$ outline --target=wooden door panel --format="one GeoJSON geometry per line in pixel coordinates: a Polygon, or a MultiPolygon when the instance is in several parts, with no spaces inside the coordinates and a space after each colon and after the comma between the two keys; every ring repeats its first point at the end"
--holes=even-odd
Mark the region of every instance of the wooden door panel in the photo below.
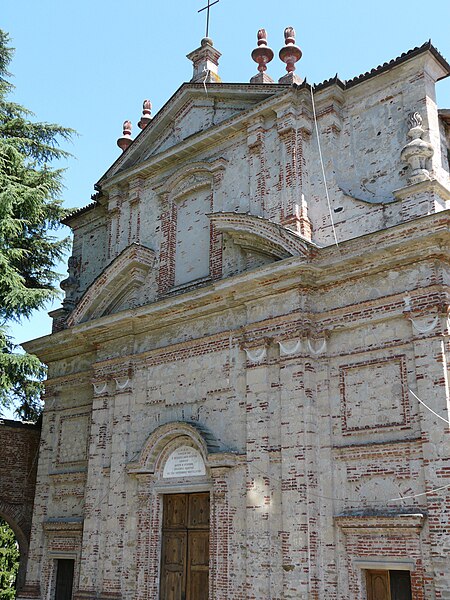
{"type": "Polygon", "coordinates": [[[186,539],[187,535],[186,532],[167,532],[164,537],[163,544],[163,564],[167,567],[172,567],[183,568],[186,552],[186,539]]]}
{"type": "Polygon", "coordinates": [[[210,513],[210,497],[208,493],[189,494],[189,503],[188,526],[190,528],[202,528],[209,529],[210,513]]]}
{"type": "Polygon", "coordinates": [[[186,494],[176,494],[164,496],[163,519],[163,528],[185,528],[187,524],[187,512],[188,502],[186,494]]]}
{"type": "Polygon", "coordinates": [[[189,547],[188,551],[189,555],[189,568],[202,567],[209,567],[209,531],[189,531],[189,547]]]}
{"type": "Polygon", "coordinates": [[[209,600],[209,594],[209,493],[196,493],[194,494],[181,494],[165,495],[163,505],[163,533],[161,557],[161,569],[160,600],[209,600]]]}
{"type": "Polygon", "coordinates": [[[162,578],[161,585],[161,594],[160,596],[161,600],[185,600],[184,591],[184,582],[183,578],[182,573],[178,572],[174,572],[166,571],[162,578]]]}
{"type": "Polygon", "coordinates": [[[185,587],[186,583],[185,570],[185,561],[187,546],[187,532],[170,531],[164,532],[162,551],[161,584],[161,592],[160,596],[161,600],[184,600],[185,587]]]}
{"type": "Polygon", "coordinates": [[[187,583],[188,590],[187,600],[208,600],[209,594],[209,531],[195,530],[190,530],[188,541],[188,560],[187,583]]]}
{"type": "Polygon", "coordinates": [[[391,600],[390,594],[389,577],[389,571],[367,571],[367,596],[368,600],[391,600]]]}
{"type": "Polygon", "coordinates": [[[191,572],[189,580],[189,584],[188,593],[185,600],[209,600],[209,580],[208,571],[203,572],[191,572]]]}

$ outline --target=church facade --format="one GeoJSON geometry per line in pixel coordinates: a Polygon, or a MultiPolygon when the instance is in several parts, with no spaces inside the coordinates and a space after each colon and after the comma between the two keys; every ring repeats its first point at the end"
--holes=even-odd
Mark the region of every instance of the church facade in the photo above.
{"type": "Polygon", "coordinates": [[[280,54],[288,73],[275,84],[265,70],[273,55],[261,31],[254,57],[260,71],[249,84],[221,83],[218,73],[219,53],[208,38],[189,57],[195,66],[192,82],[183,84],[153,119],[146,100],[138,136],[132,141],[129,121],[118,143],[124,152],[99,181],[92,203],[65,219],[75,234],[63,307],[53,313],[53,333],[25,345],[49,367],[26,584],[18,598],[94,600],[307,600],[450,600],[450,407],[448,381],[449,331],[450,111],[436,107],[435,83],[450,74],[447,61],[428,43],[347,82],[334,78],[312,87],[295,75],[295,64],[301,56],[290,27],[280,54]]]}

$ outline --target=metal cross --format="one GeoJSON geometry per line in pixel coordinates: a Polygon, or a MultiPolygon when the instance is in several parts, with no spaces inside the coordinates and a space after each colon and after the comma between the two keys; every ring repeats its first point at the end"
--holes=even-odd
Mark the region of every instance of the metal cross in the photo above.
{"type": "Polygon", "coordinates": [[[201,11],[207,10],[206,29],[206,36],[204,37],[209,37],[209,29],[210,13],[210,9],[213,5],[217,4],[220,0],[215,0],[212,4],[210,0],[208,0],[208,5],[198,11],[198,13],[203,12],[201,11]]]}

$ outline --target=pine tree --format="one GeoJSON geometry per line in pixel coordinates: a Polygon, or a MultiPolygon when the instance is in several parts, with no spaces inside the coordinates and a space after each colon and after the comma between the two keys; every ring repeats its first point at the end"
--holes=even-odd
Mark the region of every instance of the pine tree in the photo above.
{"type": "Polygon", "coordinates": [[[13,531],[6,522],[0,519],[0,600],[13,600],[15,597],[15,584],[19,563],[19,548],[13,531]]]}
{"type": "Polygon", "coordinates": [[[14,87],[7,79],[11,76],[7,69],[13,54],[8,35],[0,29],[0,406],[14,406],[19,417],[28,420],[35,419],[39,412],[41,387],[45,369],[36,357],[21,353],[7,332],[7,324],[30,316],[33,310],[42,308],[58,293],[56,287],[59,277],[55,270],[55,266],[65,253],[69,243],[68,239],[59,239],[55,234],[66,212],[59,198],[62,187],[62,169],[50,167],[51,161],[67,157],[68,153],[59,147],[59,142],[70,140],[73,130],[54,124],[33,122],[31,111],[7,99],[14,87]]]}

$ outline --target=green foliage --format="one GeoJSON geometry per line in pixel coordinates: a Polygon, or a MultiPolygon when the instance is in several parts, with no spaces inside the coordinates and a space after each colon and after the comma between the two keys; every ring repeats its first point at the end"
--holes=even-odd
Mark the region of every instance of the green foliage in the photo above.
{"type": "Polygon", "coordinates": [[[11,408],[15,407],[16,414],[26,421],[36,421],[41,411],[40,396],[43,390],[42,382],[46,373],[45,367],[35,356],[21,352],[19,348],[0,328],[0,406],[11,408]]]}
{"type": "Polygon", "coordinates": [[[13,600],[15,597],[15,584],[19,563],[19,548],[13,531],[6,522],[0,519],[0,600],[13,600]]]}
{"type": "Polygon", "coordinates": [[[30,111],[6,98],[13,88],[7,78],[11,75],[7,70],[13,51],[9,46],[9,36],[0,29],[0,406],[14,405],[20,418],[34,418],[39,407],[39,397],[44,370],[36,358],[21,354],[7,334],[6,323],[29,317],[34,310],[42,308],[59,293],[56,288],[59,276],[54,267],[62,259],[69,244],[69,239],[59,239],[55,233],[67,211],[63,208],[59,197],[62,187],[62,170],[50,166],[49,161],[67,157],[68,153],[59,147],[60,141],[69,141],[74,131],[55,124],[37,123],[30,120],[33,115],[30,111]]]}

